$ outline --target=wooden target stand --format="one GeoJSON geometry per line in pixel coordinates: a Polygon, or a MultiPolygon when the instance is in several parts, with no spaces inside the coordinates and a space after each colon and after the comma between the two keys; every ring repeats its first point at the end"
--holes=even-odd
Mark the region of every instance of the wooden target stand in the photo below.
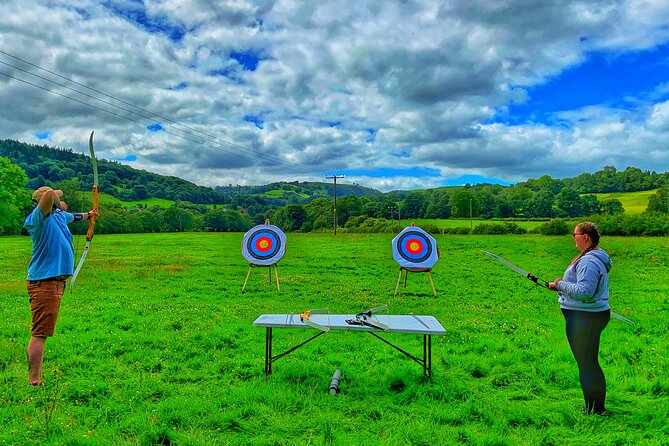
{"type": "MultiPolygon", "coordinates": [[[[252,270],[254,268],[269,268],[269,283],[272,284],[272,267],[274,267],[274,271],[276,280],[277,289],[280,293],[280,286],[278,272],[278,262],[283,254],[274,262],[270,264],[264,265],[254,263],[250,261],[251,259],[247,257],[247,261],[249,261],[249,265],[245,279],[243,285],[241,292],[244,292],[246,286],[252,270]]],[[[269,225],[270,223],[269,219],[265,219],[265,225],[269,225]]],[[[243,248],[244,250],[244,242],[242,242],[243,248]]]]}
{"type": "Polygon", "coordinates": [[[280,288],[278,272],[278,262],[270,265],[260,265],[249,263],[249,267],[247,273],[242,289],[242,292],[244,292],[247,282],[251,273],[252,268],[256,267],[261,268],[265,267],[269,268],[269,283],[272,284],[272,266],[274,269],[276,280],[277,290],[280,291],[280,288]]]}
{"type": "Polygon", "coordinates": [[[432,288],[435,299],[437,295],[433,280],[431,276],[431,268],[422,268],[404,267],[400,267],[399,274],[395,290],[393,295],[397,295],[400,283],[402,279],[403,271],[404,273],[404,288],[406,288],[407,281],[407,277],[409,272],[416,273],[427,273],[428,278],[432,288]]]}
{"type": "Polygon", "coordinates": [[[426,273],[430,283],[435,299],[437,294],[436,289],[431,274],[432,267],[440,256],[439,248],[435,241],[431,236],[421,229],[415,226],[412,222],[410,226],[401,231],[393,240],[393,257],[400,265],[398,278],[394,292],[394,296],[396,296],[404,272],[404,288],[406,288],[407,282],[408,273],[426,273]],[[402,255],[400,249],[406,249],[402,247],[398,247],[408,235],[413,232],[412,235],[420,237],[427,243],[434,243],[436,257],[429,261],[425,258],[421,259],[422,266],[407,266],[407,262],[402,260],[409,260],[406,256],[402,255]]]}

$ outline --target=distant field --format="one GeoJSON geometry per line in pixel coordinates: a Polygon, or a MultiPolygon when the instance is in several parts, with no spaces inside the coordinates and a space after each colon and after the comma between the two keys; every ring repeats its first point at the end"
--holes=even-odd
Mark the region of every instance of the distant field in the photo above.
{"type": "Polygon", "coordinates": [[[260,195],[270,198],[281,198],[287,195],[295,195],[302,199],[305,199],[309,197],[309,195],[304,193],[298,193],[294,191],[289,191],[281,189],[275,189],[266,192],[260,195]]]}
{"type": "MultiPolygon", "coordinates": [[[[469,227],[475,227],[478,225],[483,223],[488,224],[502,224],[506,221],[474,219],[472,220],[464,219],[409,219],[400,221],[402,229],[403,228],[413,223],[418,226],[422,226],[426,224],[433,224],[440,228],[469,227]]],[[[513,221],[512,223],[516,224],[520,227],[529,231],[541,225],[544,221],[513,221]]]]}
{"type": "MultiPolygon", "coordinates": [[[[108,194],[101,193],[99,194],[100,202],[104,205],[120,205],[126,208],[132,208],[139,205],[151,207],[154,206],[159,206],[164,208],[168,208],[175,204],[173,200],[162,199],[158,198],[151,198],[142,200],[128,201],[123,201],[108,194]]],[[[91,192],[84,192],[88,200],[92,200],[91,192]]]]}
{"type": "MultiPolygon", "coordinates": [[[[624,208],[627,213],[637,214],[645,211],[650,196],[656,193],[657,189],[648,191],[630,192],[625,192],[594,194],[599,201],[614,198],[620,200],[624,208]]],[[[153,198],[143,200],[127,201],[123,201],[108,194],[100,193],[100,197],[101,203],[111,205],[117,204],[127,208],[132,208],[139,205],[151,207],[152,206],[159,206],[164,208],[168,208],[175,204],[173,200],[153,198]]],[[[412,221],[419,225],[427,223],[431,223],[436,225],[440,228],[461,227],[470,226],[471,222],[466,219],[448,219],[444,220],[434,219],[412,219],[411,221],[407,220],[402,220],[402,224],[406,226],[412,221]]],[[[269,198],[280,198],[287,194],[296,195],[301,199],[309,198],[307,194],[277,189],[266,192],[264,195],[269,198]]],[[[530,230],[540,225],[542,222],[530,221],[518,221],[513,222],[524,228],[530,230]]],[[[489,223],[492,221],[473,219],[473,226],[484,222],[489,223]]],[[[92,192],[83,192],[90,201],[92,192]]],[[[214,208],[214,204],[205,205],[210,208],[214,208]]]]}
{"type": "Polygon", "coordinates": [[[649,197],[657,192],[657,189],[645,191],[631,192],[620,193],[622,192],[610,193],[594,194],[600,202],[609,199],[617,199],[621,202],[626,213],[631,213],[636,214],[644,212],[648,204],[649,197]]]}

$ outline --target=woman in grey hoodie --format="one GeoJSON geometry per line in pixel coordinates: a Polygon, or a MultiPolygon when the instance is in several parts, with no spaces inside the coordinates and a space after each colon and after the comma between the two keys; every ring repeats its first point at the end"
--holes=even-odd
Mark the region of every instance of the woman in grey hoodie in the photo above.
{"type": "Polygon", "coordinates": [[[581,252],[572,261],[565,271],[564,278],[558,278],[549,284],[549,289],[557,291],[562,312],[566,322],[566,332],[570,347],[578,365],[580,381],[585,401],[584,414],[601,414],[605,413],[606,384],[604,374],[598,362],[600,335],[610,320],[609,293],[609,280],[608,273],[612,264],[610,257],[599,245],[600,234],[596,225],[590,222],[583,222],[576,225],[573,235],[576,246],[581,252]]]}

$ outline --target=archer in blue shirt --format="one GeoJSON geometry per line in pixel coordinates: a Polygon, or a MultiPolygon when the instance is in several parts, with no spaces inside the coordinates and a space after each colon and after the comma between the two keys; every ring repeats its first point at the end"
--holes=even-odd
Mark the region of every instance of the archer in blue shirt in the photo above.
{"type": "Polygon", "coordinates": [[[24,225],[28,232],[32,243],[32,253],[29,265],[26,285],[28,291],[32,317],[31,337],[27,350],[29,365],[29,384],[34,385],[42,385],[42,367],[46,338],[53,335],[66,279],[72,275],[74,266],[74,253],[71,234],[67,225],[72,222],[86,220],[97,216],[96,210],[85,213],[69,213],[67,204],[60,200],[64,192],[44,186],[36,190],[32,197],[36,207],[26,219],[24,225]]]}

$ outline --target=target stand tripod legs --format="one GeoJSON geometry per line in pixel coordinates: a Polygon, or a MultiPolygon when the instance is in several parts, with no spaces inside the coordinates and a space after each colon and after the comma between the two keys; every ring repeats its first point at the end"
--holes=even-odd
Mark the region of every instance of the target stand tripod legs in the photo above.
{"type": "Polygon", "coordinates": [[[262,267],[267,266],[269,269],[269,279],[270,285],[272,282],[272,265],[275,269],[275,275],[278,292],[280,288],[278,272],[278,266],[276,263],[271,265],[256,265],[249,262],[249,267],[247,273],[242,289],[242,292],[244,292],[246,286],[252,269],[254,267],[262,267]]]}
{"type": "Polygon", "coordinates": [[[437,295],[433,280],[431,276],[431,272],[429,270],[427,273],[430,281],[431,287],[432,285],[433,294],[436,300],[436,295],[437,295]]]}
{"type": "MultiPolygon", "coordinates": [[[[278,264],[274,264],[275,270],[276,282],[277,286],[277,290],[280,291],[279,277],[278,274],[278,264]]],[[[271,265],[270,267],[270,276],[271,274],[271,265]]]]}
{"type": "Polygon", "coordinates": [[[400,267],[399,275],[398,278],[396,286],[394,293],[394,295],[397,295],[398,290],[402,275],[402,270],[404,269],[400,267]]]}
{"type": "Polygon", "coordinates": [[[400,283],[402,280],[402,274],[404,270],[404,288],[406,288],[408,273],[411,272],[426,272],[428,276],[429,280],[435,299],[436,299],[437,294],[435,286],[433,280],[431,276],[431,269],[417,269],[413,270],[402,267],[400,269],[394,295],[397,295],[400,283]]]}
{"type": "Polygon", "coordinates": [[[242,292],[244,292],[245,288],[251,272],[252,265],[250,263],[249,266],[247,274],[242,288],[242,292]]]}

